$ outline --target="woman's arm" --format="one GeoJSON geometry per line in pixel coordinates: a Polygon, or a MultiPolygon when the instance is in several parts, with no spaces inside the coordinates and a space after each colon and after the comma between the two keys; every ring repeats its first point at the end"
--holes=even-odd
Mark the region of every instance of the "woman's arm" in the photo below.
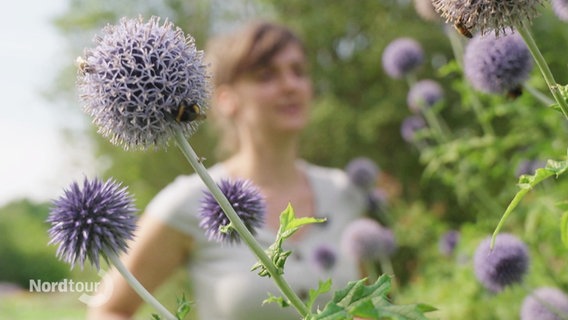
{"type": "MultiPolygon", "coordinates": [[[[136,237],[130,245],[129,254],[121,258],[125,265],[147,290],[151,292],[169,277],[175,269],[184,263],[191,249],[192,243],[191,238],[177,230],[168,226],[158,219],[145,215],[140,220],[136,237]]],[[[111,295],[109,300],[100,306],[90,306],[87,318],[94,320],[106,319],[115,320],[130,319],[142,303],[141,299],[116,270],[112,269],[105,277],[99,292],[105,292],[105,284],[112,288],[107,289],[111,295]]]]}

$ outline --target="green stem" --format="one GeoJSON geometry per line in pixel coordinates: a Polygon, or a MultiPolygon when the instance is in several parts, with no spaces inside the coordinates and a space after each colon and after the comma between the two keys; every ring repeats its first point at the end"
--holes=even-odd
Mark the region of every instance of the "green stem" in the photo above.
{"type": "Polygon", "coordinates": [[[395,294],[398,290],[398,283],[392,263],[391,259],[388,257],[382,257],[378,259],[381,266],[381,269],[383,274],[387,274],[391,277],[392,281],[391,283],[392,287],[391,293],[395,294]]]}
{"type": "Polygon", "coordinates": [[[239,217],[224,194],[213,180],[201,162],[199,158],[185,137],[181,129],[176,126],[175,133],[175,138],[179,148],[219,204],[235,230],[264,266],[283,294],[289,299],[291,304],[295,307],[302,317],[306,317],[309,313],[307,306],[302,301],[282,276],[281,272],[276,266],[239,217]]]}
{"type": "Polygon", "coordinates": [[[145,289],[142,285],[130,272],[124,265],[117,255],[113,252],[105,250],[105,255],[134,290],[145,302],[149,304],[157,310],[162,316],[168,320],[177,320],[177,318],[172,314],[152,295],[145,289]]]}
{"type": "Polygon", "coordinates": [[[568,104],[561,94],[559,86],[556,82],[552,73],[549,67],[539,49],[526,24],[521,24],[523,25],[517,27],[517,30],[523,38],[543,76],[551,92],[559,106],[566,119],[568,119],[568,104]]]}
{"type": "Polygon", "coordinates": [[[526,83],[524,84],[523,85],[524,89],[528,91],[531,95],[541,102],[547,106],[550,106],[554,104],[554,101],[534,87],[526,83]]]}

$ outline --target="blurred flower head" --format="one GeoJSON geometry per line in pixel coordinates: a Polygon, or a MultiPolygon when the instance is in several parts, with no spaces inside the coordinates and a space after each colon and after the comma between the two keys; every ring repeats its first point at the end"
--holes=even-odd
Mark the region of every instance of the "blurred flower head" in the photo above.
{"type": "Polygon", "coordinates": [[[474,255],[474,268],[477,279],[489,290],[493,292],[498,292],[504,289],[506,286],[521,282],[529,267],[529,257],[528,250],[525,244],[516,237],[510,234],[499,234],[496,238],[495,245],[492,251],[490,248],[491,237],[488,237],[479,244],[474,255]]]}
{"type": "Polygon", "coordinates": [[[330,246],[324,245],[319,245],[313,252],[312,260],[317,270],[328,271],[332,269],[335,265],[337,257],[335,251],[330,246]]]}
{"type": "Polygon", "coordinates": [[[426,123],[423,117],[419,115],[411,115],[413,116],[406,117],[403,121],[401,125],[401,134],[404,140],[409,143],[413,143],[416,142],[415,137],[417,132],[425,128],[426,128],[426,123]]]}
{"type": "MultiPolygon", "coordinates": [[[[220,189],[250,232],[254,235],[256,234],[256,229],[262,227],[264,223],[266,207],[265,201],[258,188],[252,184],[249,180],[238,179],[233,181],[222,179],[219,185],[220,189]]],[[[230,224],[229,220],[218,203],[209,191],[205,191],[201,204],[199,215],[201,219],[199,226],[203,228],[208,239],[226,243],[237,243],[241,240],[236,230],[230,229],[225,232],[220,229],[230,224]]]]}
{"type": "Polygon", "coordinates": [[[466,0],[432,0],[434,7],[446,21],[456,25],[460,25],[465,28],[471,30],[478,29],[483,33],[494,30],[497,35],[510,29],[530,23],[537,16],[538,12],[537,7],[543,4],[543,0],[488,0],[484,1],[466,0]]]}
{"type": "Polygon", "coordinates": [[[528,79],[533,66],[532,61],[532,57],[523,39],[518,34],[514,33],[505,36],[497,37],[493,34],[487,34],[483,36],[476,36],[469,42],[465,50],[464,57],[464,68],[465,76],[474,88],[483,92],[490,93],[504,93],[509,92],[518,88],[528,79]]]}
{"type": "Polygon", "coordinates": [[[374,220],[367,218],[360,218],[350,223],[343,232],[341,239],[341,248],[344,253],[360,261],[373,261],[391,256],[396,251],[396,244],[393,232],[389,229],[382,226],[374,220]]]}
{"type": "Polygon", "coordinates": [[[407,75],[422,65],[424,58],[424,53],[422,47],[416,40],[409,38],[398,38],[388,44],[383,53],[382,60],[383,67],[386,73],[393,78],[398,79],[407,75]]]}
{"type": "Polygon", "coordinates": [[[447,256],[448,256],[452,255],[459,241],[460,235],[459,231],[455,230],[451,230],[443,234],[439,241],[439,249],[441,253],[447,256]]]}
{"type": "Polygon", "coordinates": [[[351,160],[347,165],[345,169],[348,176],[353,183],[358,186],[365,189],[371,189],[375,184],[380,171],[379,168],[374,161],[366,157],[358,157],[351,160]]]}
{"type": "Polygon", "coordinates": [[[558,289],[550,287],[542,287],[535,290],[524,299],[521,307],[520,316],[520,320],[560,320],[568,318],[568,297],[565,293],[558,289]]]}
{"type": "Polygon", "coordinates": [[[407,103],[411,111],[415,113],[419,112],[425,108],[429,108],[433,106],[437,103],[442,99],[444,95],[443,90],[439,83],[433,80],[427,79],[416,82],[412,87],[411,87],[407,95],[407,103]]]}
{"type": "Polygon", "coordinates": [[[546,166],[546,161],[537,159],[525,159],[521,161],[520,161],[516,169],[515,173],[518,178],[522,175],[534,175],[537,169],[542,168],[546,166]]]}
{"type": "Polygon", "coordinates": [[[121,185],[110,179],[104,182],[98,179],[90,180],[85,178],[82,185],[74,182],[64,191],[64,195],[53,201],[53,206],[48,217],[47,222],[51,224],[49,231],[50,240],[49,244],[59,244],[57,251],[58,258],[68,263],[73,267],[77,262],[82,269],[87,259],[99,270],[99,255],[103,254],[104,258],[109,253],[118,254],[127,250],[127,241],[132,239],[136,226],[136,209],[133,203],[133,199],[121,185]]]}
{"type": "Polygon", "coordinates": [[[198,120],[203,118],[209,94],[207,73],[203,60],[203,52],[196,49],[193,38],[169,22],[160,23],[159,18],[153,17],[146,22],[141,19],[121,19],[118,25],[109,25],[102,30],[102,34],[95,38],[96,47],[85,50],[84,58],[79,58],[78,89],[85,110],[92,118],[100,133],[114,143],[128,149],[133,147],[144,149],[152,145],[156,146],[165,145],[173,133],[174,127],[181,128],[186,136],[193,134],[197,128],[198,120]]]}
{"type": "Polygon", "coordinates": [[[568,22],[568,0],[552,0],[551,2],[553,11],[558,18],[563,21],[568,22]]]}

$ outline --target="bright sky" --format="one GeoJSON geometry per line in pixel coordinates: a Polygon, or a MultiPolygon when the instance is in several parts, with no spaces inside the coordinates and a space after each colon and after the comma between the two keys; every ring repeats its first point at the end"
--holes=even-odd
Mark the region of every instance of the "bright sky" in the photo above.
{"type": "Polygon", "coordinates": [[[81,125],[81,117],[65,115],[65,108],[48,101],[42,97],[42,92],[48,88],[59,68],[65,64],[70,63],[64,53],[65,43],[51,24],[51,19],[65,10],[66,0],[30,0],[10,2],[0,22],[0,92],[2,99],[0,106],[0,206],[14,199],[26,197],[36,200],[48,200],[61,193],[61,188],[65,187],[74,179],[80,179],[94,170],[88,166],[90,155],[87,148],[70,148],[62,138],[61,128],[81,125]]]}

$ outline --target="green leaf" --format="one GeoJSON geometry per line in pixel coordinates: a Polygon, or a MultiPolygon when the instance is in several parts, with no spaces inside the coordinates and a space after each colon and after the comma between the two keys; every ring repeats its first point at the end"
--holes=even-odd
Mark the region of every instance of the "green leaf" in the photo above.
{"type": "Polygon", "coordinates": [[[157,314],[153,314],[151,315],[152,319],[153,320],[159,320],[161,319],[159,315],[157,314]]]}
{"type": "Polygon", "coordinates": [[[177,298],[177,305],[176,318],[179,320],[183,320],[191,310],[191,305],[190,303],[186,298],[184,293],[181,298],[177,298]]]}
{"type": "Polygon", "coordinates": [[[560,161],[548,160],[547,164],[544,168],[540,168],[536,170],[534,175],[522,175],[519,179],[518,186],[520,189],[515,195],[506,209],[493,234],[490,247],[494,247],[496,237],[499,233],[508,217],[519,204],[526,194],[541,182],[552,176],[557,178],[568,170],[568,161],[560,161]]]}
{"type": "Polygon", "coordinates": [[[368,319],[420,320],[428,319],[424,315],[425,312],[429,312],[436,309],[425,304],[411,305],[394,305],[390,303],[387,296],[391,286],[390,277],[386,275],[382,275],[375,283],[367,286],[364,279],[348,283],[344,289],[336,291],[332,300],[326,306],[324,310],[315,315],[307,317],[308,320],[337,320],[352,319],[355,317],[362,317],[368,319]]]}
{"type": "MultiPolygon", "coordinates": [[[[284,266],[287,259],[292,252],[290,251],[285,251],[282,246],[285,239],[290,237],[303,226],[308,224],[325,222],[325,219],[309,217],[296,218],[294,210],[290,203],[289,203],[286,209],[280,214],[280,225],[277,233],[275,242],[266,250],[267,255],[269,256],[280,273],[283,273],[284,266]]],[[[270,276],[269,272],[263,264],[259,261],[252,266],[251,270],[253,271],[258,270],[258,274],[261,276],[270,276]]]]}
{"type": "Polygon", "coordinates": [[[309,298],[307,304],[306,304],[308,309],[311,310],[317,298],[322,294],[326,293],[330,291],[332,286],[332,281],[333,280],[329,279],[326,281],[319,281],[318,286],[316,289],[310,289],[309,292],[309,298]]]}
{"type": "Polygon", "coordinates": [[[273,295],[270,293],[268,293],[269,297],[262,302],[263,305],[267,303],[276,303],[281,307],[283,308],[288,307],[290,306],[290,302],[282,297],[278,297],[273,295]]]}

